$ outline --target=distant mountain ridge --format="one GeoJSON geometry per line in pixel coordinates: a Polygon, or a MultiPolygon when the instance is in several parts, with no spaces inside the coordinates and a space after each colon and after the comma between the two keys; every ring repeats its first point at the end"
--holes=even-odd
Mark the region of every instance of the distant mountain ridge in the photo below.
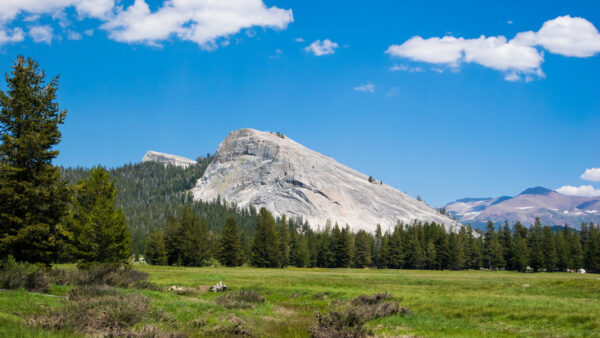
{"type": "Polygon", "coordinates": [[[525,225],[531,225],[538,216],[544,225],[557,226],[567,225],[576,228],[583,222],[600,222],[600,197],[586,197],[566,195],[544,187],[537,186],[527,189],[515,196],[503,196],[496,198],[464,198],[450,203],[445,206],[447,213],[453,216],[462,223],[480,227],[489,221],[500,222],[508,221],[512,223],[519,221],[525,225]]]}

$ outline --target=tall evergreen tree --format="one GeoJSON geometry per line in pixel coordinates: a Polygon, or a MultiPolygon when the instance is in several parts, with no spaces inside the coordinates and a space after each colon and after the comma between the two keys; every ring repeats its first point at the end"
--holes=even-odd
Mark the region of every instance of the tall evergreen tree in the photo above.
{"type": "Polygon", "coordinates": [[[355,235],[354,246],[354,267],[360,268],[369,267],[371,264],[371,238],[367,232],[363,230],[359,230],[355,235]]]}
{"type": "Polygon", "coordinates": [[[279,228],[279,252],[280,268],[284,268],[289,265],[290,257],[290,241],[289,230],[287,222],[284,215],[283,221],[279,228]]]}
{"type": "Polygon", "coordinates": [[[340,268],[348,268],[351,266],[352,262],[353,245],[352,240],[352,234],[351,234],[348,226],[342,229],[339,228],[338,224],[336,224],[333,230],[332,237],[332,251],[335,263],[334,266],[340,268]]]}
{"type": "Polygon", "coordinates": [[[388,243],[389,247],[388,261],[388,265],[390,268],[399,269],[404,266],[405,253],[405,249],[403,245],[403,227],[399,224],[398,224],[391,235],[388,243]]]}
{"type": "Polygon", "coordinates": [[[103,262],[122,263],[127,262],[130,255],[130,237],[123,210],[114,206],[117,192],[105,169],[99,166],[91,171],[88,178],[79,183],[72,201],[72,208],[66,222],[66,228],[73,256],[77,260],[84,262],[103,262]]]}
{"type": "Polygon", "coordinates": [[[520,222],[516,222],[513,228],[513,239],[511,243],[511,251],[510,260],[508,263],[510,269],[520,271],[522,272],[526,270],[528,263],[527,229],[520,222]]]}
{"type": "Polygon", "coordinates": [[[279,244],[277,230],[276,232],[275,220],[270,212],[266,208],[261,208],[259,213],[256,227],[254,233],[254,237],[252,245],[252,265],[259,267],[280,267],[279,250],[279,244]]]}
{"type": "Polygon", "coordinates": [[[553,229],[546,225],[543,229],[543,233],[542,254],[544,257],[544,267],[547,272],[555,271],[556,267],[557,257],[555,241],[553,229]]]}
{"type": "Polygon", "coordinates": [[[240,240],[240,236],[237,227],[236,223],[233,217],[229,217],[226,221],[224,227],[221,232],[220,242],[218,252],[218,258],[221,264],[231,267],[234,266],[239,266],[243,264],[243,252],[240,240]]]}
{"type": "Polygon", "coordinates": [[[182,210],[179,221],[184,235],[183,240],[183,265],[188,266],[201,266],[206,265],[211,256],[209,238],[209,234],[207,222],[205,218],[200,218],[186,205],[182,210]]]}
{"type": "Polygon", "coordinates": [[[534,224],[530,229],[528,233],[528,240],[529,262],[530,267],[535,271],[537,271],[545,266],[545,258],[542,247],[543,238],[542,231],[543,233],[541,222],[538,216],[534,224]]]}
{"type": "Polygon", "coordinates": [[[61,136],[58,126],[64,122],[66,111],[60,111],[56,98],[58,86],[58,76],[45,83],[45,74],[34,60],[19,56],[14,63],[10,75],[6,75],[7,91],[0,91],[0,256],[13,255],[17,261],[39,262],[49,264],[54,260],[57,252],[57,240],[61,218],[66,214],[69,197],[69,189],[61,179],[59,170],[51,164],[59,152],[53,148],[60,142],[61,136]]]}
{"type": "Polygon", "coordinates": [[[183,229],[180,224],[174,216],[170,215],[166,218],[164,230],[164,237],[165,247],[167,258],[167,263],[170,265],[179,265],[179,266],[183,264],[184,250],[184,243],[185,235],[183,229]]]}
{"type": "Polygon", "coordinates": [[[148,238],[146,242],[144,253],[144,260],[148,263],[154,265],[167,265],[167,257],[166,253],[164,240],[163,233],[156,228],[154,228],[150,233],[148,238]]]}

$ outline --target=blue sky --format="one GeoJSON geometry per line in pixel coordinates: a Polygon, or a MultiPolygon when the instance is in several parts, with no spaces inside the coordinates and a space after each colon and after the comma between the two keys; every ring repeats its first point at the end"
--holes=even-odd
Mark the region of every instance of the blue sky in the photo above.
{"type": "Polygon", "coordinates": [[[65,166],[118,165],[139,161],[148,149],[190,157],[213,152],[229,131],[245,127],[282,132],[300,143],[437,206],[459,198],[514,195],[528,187],[539,185],[576,194],[600,195],[600,152],[600,34],[600,4],[594,1],[568,2],[446,2],[421,4],[392,1],[362,2],[226,0],[217,9],[209,0],[183,1],[43,0],[0,3],[0,71],[7,72],[18,53],[37,59],[50,75],[60,74],[59,104],[68,111],[57,163],[65,166]]]}

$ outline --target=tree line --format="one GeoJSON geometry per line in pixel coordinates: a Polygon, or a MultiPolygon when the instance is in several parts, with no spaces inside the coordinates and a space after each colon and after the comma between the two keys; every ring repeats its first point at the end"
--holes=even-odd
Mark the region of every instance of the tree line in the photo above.
{"type": "Polygon", "coordinates": [[[283,218],[274,218],[270,212],[263,208],[259,211],[254,231],[250,239],[239,231],[233,218],[228,218],[219,233],[209,232],[206,220],[192,213],[190,207],[185,207],[179,218],[170,216],[162,231],[157,229],[152,232],[145,248],[145,258],[151,264],[189,265],[194,266],[214,264],[216,259],[225,266],[239,266],[245,264],[260,267],[284,267],[289,266],[335,268],[371,268],[451,270],[476,269],[527,271],[572,271],[583,268],[591,272],[600,272],[600,227],[593,224],[582,224],[581,231],[576,231],[566,226],[555,231],[552,227],[541,225],[539,220],[529,229],[518,222],[511,227],[507,222],[500,228],[489,222],[484,234],[480,235],[469,226],[462,227],[458,232],[448,232],[443,225],[432,223],[397,224],[394,228],[383,232],[380,225],[373,234],[362,230],[353,233],[348,226],[340,227],[337,223],[333,226],[328,222],[322,230],[313,230],[306,224],[283,218]]]}

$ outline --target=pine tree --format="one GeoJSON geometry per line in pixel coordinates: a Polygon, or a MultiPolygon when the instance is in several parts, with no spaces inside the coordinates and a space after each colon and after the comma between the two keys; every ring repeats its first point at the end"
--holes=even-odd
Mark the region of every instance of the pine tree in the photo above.
{"type": "Polygon", "coordinates": [[[256,227],[254,233],[254,237],[252,245],[252,265],[259,267],[280,267],[279,250],[279,245],[278,236],[275,225],[275,221],[271,213],[264,208],[261,208],[259,213],[256,227]]]}
{"type": "Polygon", "coordinates": [[[513,228],[513,238],[511,244],[511,252],[510,261],[508,262],[510,269],[519,271],[523,272],[526,271],[528,260],[527,232],[527,228],[525,228],[520,222],[516,222],[513,228]]]}
{"type": "Polygon", "coordinates": [[[354,267],[359,268],[369,267],[371,264],[371,239],[368,233],[364,230],[360,230],[355,234],[354,247],[354,267]]]}
{"type": "Polygon", "coordinates": [[[556,266],[557,258],[554,235],[552,228],[546,225],[543,229],[543,234],[542,253],[544,257],[544,267],[548,273],[556,270],[556,266]]]}
{"type": "Polygon", "coordinates": [[[280,268],[284,268],[289,265],[290,257],[290,242],[289,229],[284,215],[282,224],[279,228],[279,252],[280,268]]]}
{"type": "Polygon", "coordinates": [[[583,251],[579,234],[575,231],[570,231],[570,235],[568,239],[569,243],[571,261],[571,265],[568,267],[572,270],[577,270],[583,267],[583,251]]]}
{"type": "Polygon", "coordinates": [[[390,235],[389,231],[386,231],[382,238],[382,246],[380,255],[379,260],[379,268],[389,268],[389,243],[390,235]]]}
{"type": "MultiPolygon", "coordinates": [[[[405,256],[402,237],[403,233],[403,227],[399,224],[397,224],[388,242],[389,246],[388,266],[391,268],[398,269],[403,268],[405,256]]],[[[408,265],[412,264],[412,262],[407,262],[408,265]]]]}
{"type": "Polygon", "coordinates": [[[234,266],[239,266],[243,264],[243,253],[239,234],[236,223],[233,217],[229,217],[226,221],[224,227],[221,232],[221,236],[219,244],[218,254],[218,258],[221,264],[231,267],[234,266]]]}
{"type": "Polygon", "coordinates": [[[113,183],[110,179],[107,171],[99,166],[91,170],[88,178],[79,183],[72,201],[71,211],[66,222],[67,234],[74,258],[82,262],[123,263],[127,262],[130,256],[130,237],[123,210],[114,206],[117,193],[113,183]]]}
{"type": "Polygon", "coordinates": [[[570,255],[571,254],[569,244],[567,238],[569,235],[569,230],[566,225],[563,230],[559,230],[556,235],[556,248],[557,260],[556,267],[561,271],[566,271],[572,265],[570,255]]]}
{"type": "Polygon", "coordinates": [[[428,241],[426,245],[425,252],[425,259],[424,263],[426,269],[437,269],[439,268],[437,264],[437,255],[435,246],[433,242],[432,241],[428,241]]]}
{"type": "Polygon", "coordinates": [[[332,251],[334,259],[334,266],[340,268],[349,268],[352,263],[352,253],[353,249],[352,236],[348,226],[340,230],[340,229],[337,223],[333,229],[332,238],[332,251]]]}
{"type": "Polygon", "coordinates": [[[184,236],[183,239],[183,252],[182,263],[186,266],[201,266],[206,265],[211,256],[210,251],[209,234],[207,222],[205,218],[200,219],[197,215],[195,215],[189,207],[185,206],[182,210],[179,221],[184,236]]]}
{"type": "Polygon", "coordinates": [[[14,63],[10,76],[6,75],[7,91],[0,91],[0,257],[11,255],[18,261],[40,262],[48,265],[56,258],[60,221],[67,211],[67,205],[69,198],[69,189],[61,179],[59,170],[51,164],[59,152],[53,148],[60,142],[61,136],[58,126],[64,122],[66,111],[60,111],[55,99],[58,86],[58,76],[46,83],[45,74],[34,60],[19,56],[14,63]]]}
{"type": "Polygon", "coordinates": [[[382,240],[383,236],[381,226],[380,224],[377,224],[374,239],[372,243],[371,258],[372,256],[372,264],[379,268],[381,265],[381,254],[382,240]]]}
{"type": "Polygon", "coordinates": [[[180,266],[183,264],[184,250],[184,244],[185,235],[183,229],[177,219],[170,214],[166,219],[164,230],[164,237],[165,247],[167,258],[167,263],[170,265],[176,265],[180,266]]]}
{"type": "Polygon", "coordinates": [[[535,271],[537,271],[545,266],[545,257],[542,248],[542,242],[543,240],[541,223],[539,217],[537,217],[534,224],[530,229],[528,233],[528,240],[529,262],[530,267],[535,271]]]}
{"type": "Polygon", "coordinates": [[[164,240],[163,233],[156,228],[154,228],[150,233],[148,238],[146,242],[144,254],[144,260],[148,263],[152,265],[167,265],[167,257],[166,253],[164,240]]]}

